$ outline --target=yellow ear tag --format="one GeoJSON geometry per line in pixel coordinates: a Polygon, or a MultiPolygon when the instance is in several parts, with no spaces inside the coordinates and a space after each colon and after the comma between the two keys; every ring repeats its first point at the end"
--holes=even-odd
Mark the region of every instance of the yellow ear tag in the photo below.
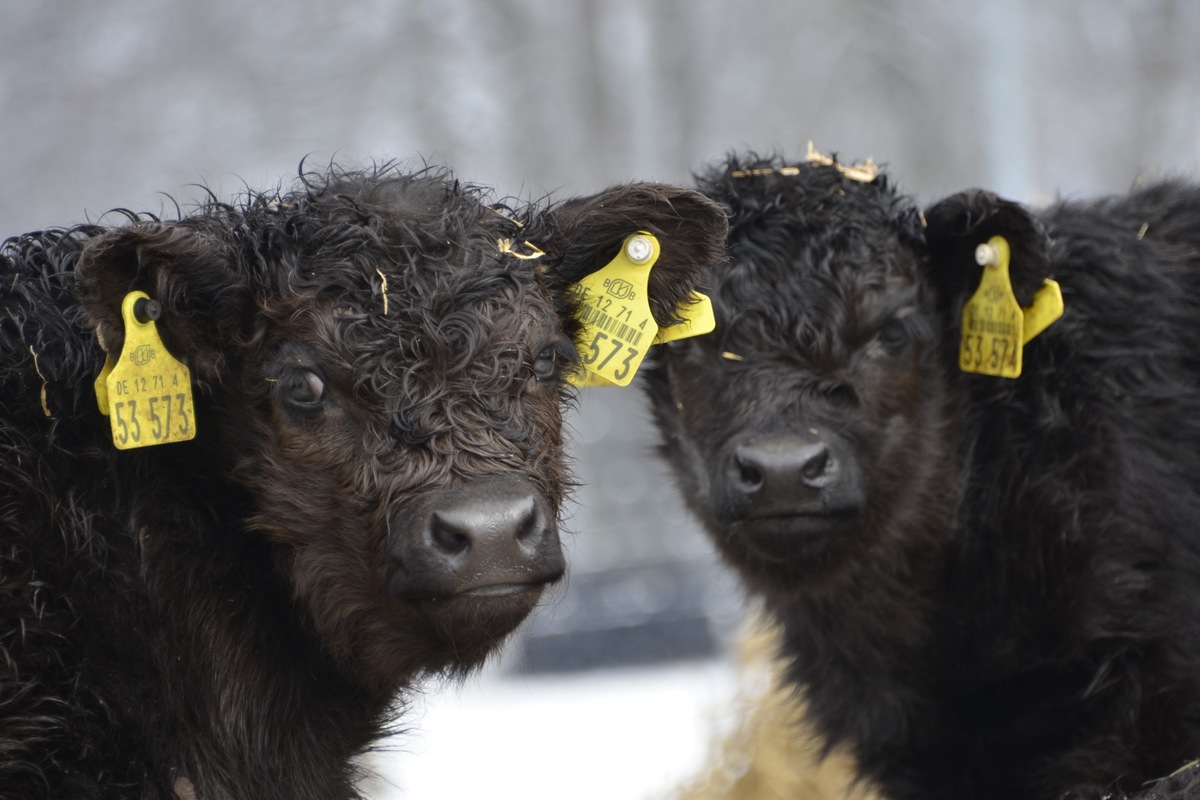
{"type": "Polygon", "coordinates": [[[1016,379],[1022,372],[1022,348],[1024,340],[1024,313],[1013,293],[1009,275],[1010,247],[1003,237],[995,236],[976,250],[976,261],[984,267],[980,285],[963,308],[959,362],[961,371],[1016,379]]]}
{"type": "MultiPolygon", "coordinates": [[[[652,345],[660,345],[668,342],[703,335],[711,332],[717,327],[710,297],[698,292],[693,292],[688,300],[681,303],[676,310],[676,314],[683,322],[664,328],[660,327],[652,345]]],[[[585,388],[617,385],[593,373],[586,370],[573,376],[571,382],[578,387],[585,388]]]]}
{"type": "Polygon", "coordinates": [[[110,352],[99,328],[97,328],[96,333],[97,340],[106,357],[105,363],[94,383],[94,388],[100,413],[106,417],[110,414],[106,379],[115,365],[115,358],[110,352]]]}
{"type": "Polygon", "coordinates": [[[604,267],[575,284],[574,290],[579,306],[579,319],[582,324],[580,355],[584,370],[571,376],[570,381],[580,387],[609,385],[625,386],[630,383],[659,331],[650,309],[647,290],[649,273],[660,254],[659,242],[652,234],[640,232],[625,239],[618,255],[604,267]]]}
{"type": "Polygon", "coordinates": [[[1024,328],[1023,344],[1029,342],[1061,317],[1064,311],[1064,305],[1061,289],[1058,283],[1051,279],[1046,279],[1042,287],[1035,293],[1032,306],[1023,310],[1024,328]]]}
{"type": "Polygon", "coordinates": [[[668,342],[702,335],[712,332],[716,326],[715,316],[710,298],[700,292],[692,292],[689,300],[677,306],[676,313],[684,322],[664,328],[660,328],[653,344],[662,344],[668,342]]]}
{"type": "Polygon", "coordinates": [[[94,388],[97,399],[99,409],[102,415],[106,416],[110,415],[107,385],[107,378],[111,373],[115,365],[115,360],[111,353],[106,353],[106,360],[101,372],[96,379],[94,383],[94,388]]]}
{"type": "Polygon", "coordinates": [[[125,326],[125,338],[121,353],[105,380],[114,445],[121,450],[193,439],[195,427],[190,371],[167,351],[160,338],[154,320],[157,316],[156,305],[141,291],[128,294],[122,302],[122,315],[125,326]],[[138,319],[144,315],[147,321],[138,319]]]}

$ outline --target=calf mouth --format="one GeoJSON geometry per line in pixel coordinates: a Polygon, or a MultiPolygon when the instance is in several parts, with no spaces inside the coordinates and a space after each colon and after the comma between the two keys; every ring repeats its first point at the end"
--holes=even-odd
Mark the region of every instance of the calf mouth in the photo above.
{"type": "Polygon", "coordinates": [[[474,597],[500,597],[519,594],[531,591],[541,592],[546,588],[547,583],[504,583],[465,589],[459,592],[459,596],[474,597]]]}
{"type": "Polygon", "coordinates": [[[526,603],[532,608],[540,598],[549,584],[545,583],[505,583],[471,588],[449,594],[409,598],[408,601],[424,614],[437,615],[454,609],[470,607],[472,613],[492,607],[497,609],[526,603]]]}
{"type": "Polygon", "coordinates": [[[833,511],[829,512],[781,514],[748,518],[735,525],[733,533],[756,555],[766,561],[789,564],[822,558],[840,541],[850,534],[859,518],[858,511],[833,511]]]}
{"type": "Polygon", "coordinates": [[[504,583],[479,586],[444,595],[405,598],[407,602],[439,632],[440,637],[451,642],[457,647],[489,647],[506,637],[534,611],[552,581],[524,583],[504,583]]]}
{"type": "Polygon", "coordinates": [[[536,604],[547,587],[555,583],[562,575],[557,574],[525,581],[507,581],[476,585],[442,591],[420,591],[402,592],[394,594],[395,599],[409,604],[422,613],[436,615],[444,613],[446,609],[470,606],[485,610],[490,604],[497,607],[522,603],[536,604]]]}

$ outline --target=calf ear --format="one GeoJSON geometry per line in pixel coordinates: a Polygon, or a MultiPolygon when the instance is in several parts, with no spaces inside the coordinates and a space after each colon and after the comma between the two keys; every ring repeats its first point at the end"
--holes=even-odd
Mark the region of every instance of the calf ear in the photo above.
{"type": "Polygon", "coordinates": [[[723,258],[728,219],[719,206],[697,191],[664,184],[639,183],[613,187],[593,196],[569,200],[542,212],[531,222],[530,239],[542,246],[550,257],[546,276],[552,287],[565,292],[567,287],[601,268],[616,256],[625,238],[642,230],[654,234],[660,241],[661,253],[649,276],[649,301],[655,321],[663,327],[679,322],[675,309],[695,291],[703,291],[707,270],[723,258]]]}
{"type": "Polygon", "coordinates": [[[76,269],[85,324],[96,329],[109,353],[119,353],[126,337],[120,310],[126,294],[140,289],[163,308],[156,326],[165,346],[178,359],[188,365],[194,380],[201,384],[219,383],[224,372],[224,353],[215,342],[232,341],[245,292],[239,291],[240,282],[231,270],[232,250],[222,238],[177,224],[153,222],[136,224],[101,236],[89,242],[76,269]]]}
{"type": "Polygon", "coordinates": [[[975,261],[975,249],[993,236],[1004,236],[1011,249],[1010,274],[1015,297],[1023,308],[1033,304],[1033,295],[1050,275],[1049,240],[1041,224],[1035,216],[1021,205],[984,190],[974,189],[956,194],[937,202],[925,211],[926,237],[933,279],[944,301],[953,307],[976,289],[983,269],[975,261]]]}

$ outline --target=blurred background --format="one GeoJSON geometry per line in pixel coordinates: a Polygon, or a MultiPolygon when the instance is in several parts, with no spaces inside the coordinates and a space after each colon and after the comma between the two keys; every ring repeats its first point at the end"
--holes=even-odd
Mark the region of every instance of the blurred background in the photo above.
{"type": "MultiPolygon", "coordinates": [[[[653,0],[339,0],[160,2],[149,0],[0,0],[0,235],[85,221],[117,206],[172,215],[210,190],[219,198],[289,182],[303,157],[318,165],[383,159],[450,164],[462,178],[521,198],[568,197],[632,179],[688,183],[693,172],[732,150],[778,151],[800,159],[807,140],[850,161],[872,156],[923,203],[967,186],[982,186],[1030,203],[1125,190],[1142,176],[1200,175],[1200,8],[1193,0],[1042,2],[1030,0],[653,0]]],[[[636,391],[587,390],[570,421],[578,476],[584,484],[567,513],[571,577],[488,670],[464,686],[432,686],[413,702],[406,731],[370,760],[380,777],[366,788],[374,798],[625,798],[661,796],[699,764],[739,682],[724,653],[743,610],[742,598],[682,508],[661,465],[636,391]]]]}

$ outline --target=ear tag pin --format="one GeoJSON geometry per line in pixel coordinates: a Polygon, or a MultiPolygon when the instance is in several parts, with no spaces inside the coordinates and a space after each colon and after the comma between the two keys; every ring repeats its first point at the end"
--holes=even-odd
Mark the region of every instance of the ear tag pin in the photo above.
{"type": "Polygon", "coordinates": [[[963,308],[959,362],[961,371],[1015,379],[1021,375],[1023,364],[1023,346],[1060,317],[1063,312],[1061,290],[1056,282],[1048,279],[1035,295],[1033,305],[1027,309],[1021,308],[1013,294],[1009,270],[1011,250],[1005,237],[994,236],[976,249],[976,262],[984,267],[979,286],[963,308]]]}
{"type": "Polygon", "coordinates": [[[121,450],[193,439],[195,435],[194,413],[190,371],[167,351],[157,331],[155,320],[161,315],[161,307],[141,291],[128,293],[122,303],[122,315],[125,327],[125,337],[120,356],[100,374],[105,377],[106,398],[97,390],[98,401],[103,405],[107,401],[114,445],[121,450]]]}

